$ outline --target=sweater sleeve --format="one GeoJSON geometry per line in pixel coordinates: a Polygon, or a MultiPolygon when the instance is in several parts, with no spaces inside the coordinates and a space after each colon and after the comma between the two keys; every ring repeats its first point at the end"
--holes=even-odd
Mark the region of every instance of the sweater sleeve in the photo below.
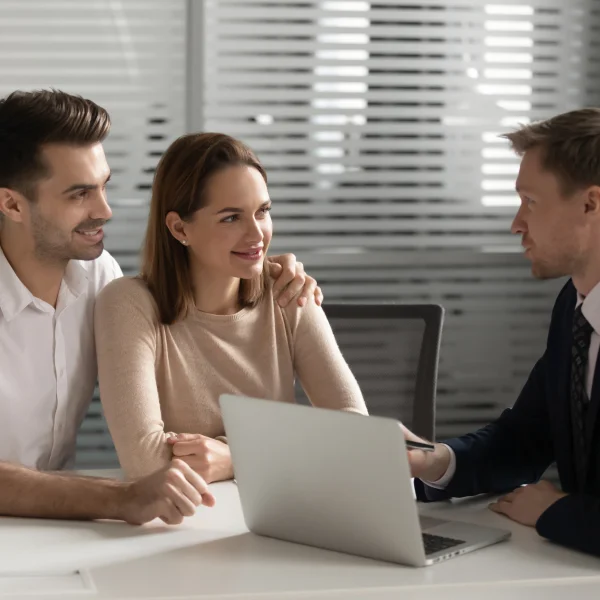
{"type": "Polygon", "coordinates": [[[154,303],[150,293],[141,281],[122,277],[107,285],[97,298],[95,309],[95,332],[99,374],[99,383],[102,406],[116,449],[121,466],[128,478],[137,478],[148,474],[168,464],[171,458],[171,452],[166,440],[161,412],[155,369],[158,340],[158,319],[154,303]]]}
{"type": "Polygon", "coordinates": [[[293,303],[284,309],[292,325],[293,336],[293,359],[295,372],[310,402],[315,406],[367,414],[367,409],[358,383],[341,353],[323,309],[310,299],[302,309],[293,303]]]}

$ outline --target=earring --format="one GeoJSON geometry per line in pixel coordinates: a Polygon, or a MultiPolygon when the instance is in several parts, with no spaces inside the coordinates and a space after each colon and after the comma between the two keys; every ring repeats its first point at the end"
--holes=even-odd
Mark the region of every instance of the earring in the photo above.
{"type": "Polygon", "coordinates": [[[189,245],[188,244],[188,241],[186,240],[181,240],[181,243],[185,246],[189,245]]]}

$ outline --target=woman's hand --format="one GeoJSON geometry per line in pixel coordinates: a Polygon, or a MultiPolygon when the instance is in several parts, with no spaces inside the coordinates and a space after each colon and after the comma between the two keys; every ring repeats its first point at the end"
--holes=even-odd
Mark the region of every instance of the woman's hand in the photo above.
{"type": "Polygon", "coordinates": [[[172,449],[173,457],[185,462],[208,483],[226,480],[233,478],[233,468],[229,446],[225,443],[200,434],[169,434],[167,440],[172,449]]]}

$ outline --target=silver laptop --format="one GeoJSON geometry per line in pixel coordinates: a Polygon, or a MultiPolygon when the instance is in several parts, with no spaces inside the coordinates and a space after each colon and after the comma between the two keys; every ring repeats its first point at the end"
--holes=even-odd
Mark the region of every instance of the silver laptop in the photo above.
{"type": "Polygon", "coordinates": [[[511,535],[509,531],[458,522],[419,517],[413,491],[403,434],[398,421],[380,417],[367,417],[351,413],[231,395],[221,395],[220,402],[246,526],[254,533],[284,540],[406,565],[419,566],[430,565],[506,539],[511,535]]]}

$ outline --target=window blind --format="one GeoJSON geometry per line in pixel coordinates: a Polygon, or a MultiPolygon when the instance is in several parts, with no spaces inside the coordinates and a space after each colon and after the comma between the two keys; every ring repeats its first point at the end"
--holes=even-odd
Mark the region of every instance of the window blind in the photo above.
{"type": "Polygon", "coordinates": [[[287,1],[264,0],[206,0],[192,11],[193,33],[204,41],[196,57],[200,67],[192,72],[192,128],[222,131],[242,139],[255,149],[267,168],[275,228],[274,251],[296,251],[324,288],[327,300],[441,302],[447,309],[441,356],[437,429],[440,437],[456,435],[485,424],[514,402],[528,374],[543,350],[553,300],[563,281],[537,282],[531,276],[528,262],[520,255],[520,239],[509,231],[519,200],[514,190],[519,161],[499,134],[526,123],[579,107],[598,104],[598,60],[594,34],[600,23],[596,2],[547,0],[489,2],[470,0],[287,1]]]}

